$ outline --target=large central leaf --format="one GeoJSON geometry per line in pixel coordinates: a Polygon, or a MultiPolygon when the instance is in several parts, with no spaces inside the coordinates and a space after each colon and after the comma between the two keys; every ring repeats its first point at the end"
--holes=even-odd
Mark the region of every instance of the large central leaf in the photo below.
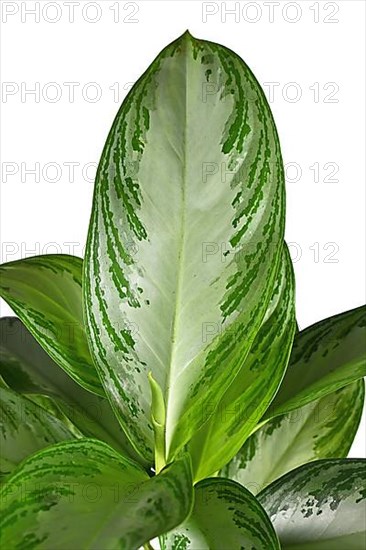
{"type": "Polygon", "coordinates": [[[205,409],[215,407],[241,367],[260,325],[273,289],[283,235],[283,171],[278,140],[270,110],[263,93],[251,72],[241,59],[231,51],[219,45],[195,39],[186,34],[163,50],[127,96],[113,124],[99,165],[85,263],[84,296],[90,345],[104,384],[112,397],[118,415],[134,443],[149,457],[153,447],[153,433],[150,417],[149,370],[162,390],[166,413],[165,429],[167,457],[172,458],[202,424],[205,409]]]}

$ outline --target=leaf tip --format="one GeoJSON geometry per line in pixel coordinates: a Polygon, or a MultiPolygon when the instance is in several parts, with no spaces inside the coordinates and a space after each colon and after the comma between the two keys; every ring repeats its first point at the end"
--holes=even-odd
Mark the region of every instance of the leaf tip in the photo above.
{"type": "Polygon", "coordinates": [[[183,40],[192,41],[190,40],[195,40],[195,38],[187,28],[184,33],[181,35],[180,39],[183,40]]]}

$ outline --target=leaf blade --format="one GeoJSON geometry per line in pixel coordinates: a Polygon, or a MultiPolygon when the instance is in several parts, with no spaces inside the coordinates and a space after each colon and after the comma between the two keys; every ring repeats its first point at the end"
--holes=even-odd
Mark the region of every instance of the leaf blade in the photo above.
{"type": "Polygon", "coordinates": [[[190,510],[192,493],[192,482],[189,457],[185,456],[165,469],[160,475],[152,479],[136,464],[117,453],[105,444],[94,440],[83,440],[54,446],[30,458],[17,470],[3,488],[1,494],[2,522],[2,543],[6,548],[15,543],[23,545],[31,542],[41,548],[53,548],[57,550],[69,548],[133,550],[159,534],[163,524],[169,529],[185,519],[190,510]],[[27,499],[22,498],[22,489],[27,488],[27,499]],[[88,496],[88,487],[94,489],[88,496]]]}
{"type": "Polygon", "coordinates": [[[82,259],[66,255],[43,255],[24,259],[0,265],[1,284],[0,294],[19,317],[38,342],[58,365],[62,368],[78,383],[88,390],[99,395],[105,395],[90,355],[83,323],[81,284],[82,270],[82,259]]]}
{"type": "Polygon", "coordinates": [[[198,480],[213,474],[225,465],[239,450],[246,438],[250,435],[271,401],[283,377],[288,362],[296,326],[295,319],[294,297],[295,285],[292,265],[288,250],[284,243],[282,261],[270,305],[260,329],[255,338],[247,359],[210,419],[196,435],[190,443],[189,448],[192,455],[195,477],[198,480]]]}
{"type": "Polygon", "coordinates": [[[1,449],[0,462],[1,477],[7,475],[23,460],[29,455],[43,448],[58,442],[67,440],[74,439],[73,433],[60,421],[52,415],[45,411],[42,407],[6,388],[0,387],[0,445],[1,449]]]}
{"type": "Polygon", "coordinates": [[[278,417],[270,421],[251,436],[231,462],[223,468],[220,475],[235,480],[249,489],[253,494],[257,494],[275,480],[290,471],[306,463],[322,459],[346,457],[357,432],[363,409],[364,401],[364,380],[359,380],[285,415],[278,417]]]}
{"type": "Polygon", "coordinates": [[[257,496],[266,510],[274,525],[284,550],[302,550],[306,548],[311,548],[315,550],[324,550],[328,548],[339,550],[346,548],[362,548],[365,539],[366,529],[365,509],[366,487],[365,479],[366,463],[365,459],[348,459],[344,460],[322,460],[305,465],[287,474],[273,483],[257,496]]]}
{"type": "Polygon", "coordinates": [[[148,458],[152,455],[153,439],[148,400],[142,396],[149,395],[147,373],[149,369],[165,395],[167,457],[172,458],[200,426],[200,412],[209,400],[219,400],[237,372],[249,349],[249,341],[258,329],[270,297],[279,256],[278,245],[283,239],[283,170],[277,135],[271,114],[263,93],[250,71],[236,55],[219,45],[194,39],[186,34],[161,53],[126,98],[114,122],[98,169],[93,210],[85,259],[85,307],[90,345],[105,386],[114,396],[121,420],[148,458]],[[208,162],[215,167],[223,165],[233,173],[230,181],[221,182],[219,174],[201,184],[202,165],[208,162]],[[228,331],[235,327],[248,337],[236,347],[228,331]],[[208,341],[202,342],[202,323],[217,327],[221,335],[206,334],[208,341]],[[216,83],[219,89],[201,100],[202,86],[216,83]],[[220,248],[222,243],[227,249],[213,255],[211,246],[220,248]],[[202,257],[203,244],[205,249],[207,263],[202,257]],[[225,370],[221,361],[226,356],[225,370]]]}
{"type": "Polygon", "coordinates": [[[89,392],[77,383],[49,357],[18,318],[5,317],[0,319],[0,373],[8,387],[19,393],[32,398],[36,395],[48,397],[86,437],[94,437],[106,442],[124,454],[141,463],[145,466],[151,466],[133,449],[116,418],[107,399],[89,392]]]}
{"type": "Polygon", "coordinates": [[[329,394],[346,385],[366,376],[366,348],[364,343],[366,332],[366,306],[357,308],[320,321],[296,335],[290,363],[278,393],[263,417],[263,421],[291,411],[325,395],[329,394]]]}
{"type": "Polygon", "coordinates": [[[162,550],[172,550],[182,548],[186,550],[220,550],[224,548],[270,548],[274,550],[279,550],[278,540],[267,515],[254,496],[241,486],[229,480],[214,478],[201,481],[195,487],[195,504],[191,515],[188,521],[172,532],[162,537],[160,541],[162,550]]]}

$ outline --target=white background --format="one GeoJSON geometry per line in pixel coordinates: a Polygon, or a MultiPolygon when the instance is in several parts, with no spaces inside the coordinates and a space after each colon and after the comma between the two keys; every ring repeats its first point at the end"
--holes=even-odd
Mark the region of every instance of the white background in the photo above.
{"type": "MultiPolygon", "coordinates": [[[[356,307],[365,302],[365,164],[364,96],[365,92],[365,46],[363,42],[365,7],[364,1],[231,2],[165,1],[111,2],[107,1],[41,2],[1,2],[2,15],[2,157],[1,216],[2,262],[36,254],[62,252],[83,256],[93,189],[92,179],[107,133],[120,103],[130,86],[143,72],[162,48],[188,28],[194,36],[222,43],[237,52],[249,65],[267,93],[279,131],[287,174],[287,240],[291,245],[297,280],[297,316],[301,329],[330,315],[356,307]],[[76,163],[73,177],[70,163],[76,163]]],[[[361,427],[350,456],[365,456],[364,434],[361,427]]],[[[10,314],[8,305],[1,303],[1,315],[10,314]]]]}

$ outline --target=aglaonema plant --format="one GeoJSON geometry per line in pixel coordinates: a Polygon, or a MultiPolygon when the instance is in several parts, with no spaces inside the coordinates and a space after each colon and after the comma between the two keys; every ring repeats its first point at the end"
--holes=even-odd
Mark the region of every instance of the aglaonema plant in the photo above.
{"type": "Polygon", "coordinates": [[[366,483],[363,459],[345,459],[358,428],[364,400],[366,311],[361,307],[322,321],[299,333],[295,321],[293,268],[284,239],[285,197],[283,164],[275,125],[266,98],[251,71],[236,54],[220,45],[196,39],[186,33],[163,50],[127,95],[112,125],[97,171],[85,259],[62,255],[44,255],[1,265],[1,294],[18,317],[1,319],[1,469],[2,549],[133,549],[160,544],[161,550],[241,549],[364,549],[366,483]]]}

